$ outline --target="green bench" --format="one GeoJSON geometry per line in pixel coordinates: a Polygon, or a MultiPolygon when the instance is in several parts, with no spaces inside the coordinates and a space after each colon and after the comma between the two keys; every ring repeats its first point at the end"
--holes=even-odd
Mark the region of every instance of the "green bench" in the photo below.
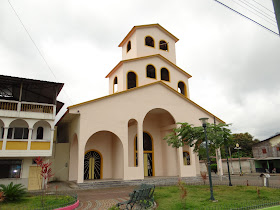
{"type": "Polygon", "coordinates": [[[122,202],[117,204],[118,209],[119,208],[123,207],[125,209],[133,209],[134,206],[140,207],[140,209],[144,208],[145,209],[147,208],[154,203],[154,199],[153,195],[154,193],[155,185],[143,184],[140,185],[140,186],[135,189],[134,190],[133,192],[129,194],[130,199],[128,201],[122,202]]]}

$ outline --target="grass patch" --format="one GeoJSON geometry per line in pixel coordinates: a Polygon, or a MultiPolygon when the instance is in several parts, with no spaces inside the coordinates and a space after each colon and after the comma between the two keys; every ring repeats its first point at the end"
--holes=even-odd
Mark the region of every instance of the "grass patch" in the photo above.
{"type": "MultiPolygon", "coordinates": [[[[187,189],[186,206],[187,209],[192,209],[207,208],[232,206],[233,207],[241,207],[245,205],[249,206],[250,205],[258,204],[266,202],[275,201],[280,201],[280,189],[267,188],[263,187],[259,187],[260,192],[260,196],[258,196],[257,191],[257,187],[251,186],[213,186],[215,199],[219,202],[212,202],[209,200],[210,194],[209,186],[205,185],[197,186],[185,185],[186,189],[187,189]]],[[[168,187],[157,187],[154,194],[155,200],[159,206],[158,210],[165,209],[184,209],[184,204],[182,204],[180,197],[180,192],[178,186],[170,186],[168,187]]]]}
{"type": "Polygon", "coordinates": [[[53,195],[49,195],[44,197],[44,206],[42,205],[41,200],[41,196],[32,196],[23,198],[21,201],[9,202],[4,202],[0,203],[0,209],[20,209],[24,207],[25,208],[32,209],[50,206],[54,206],[59,207],[67,206],[67,204],[71,202],[75,202],[75,198],[71,197],[73,196],[67,196],[59,195],[57,196],[53,195]]]}

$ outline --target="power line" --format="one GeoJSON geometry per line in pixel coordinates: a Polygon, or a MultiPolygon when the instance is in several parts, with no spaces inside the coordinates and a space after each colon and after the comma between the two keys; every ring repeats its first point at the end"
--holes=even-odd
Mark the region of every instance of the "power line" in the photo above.
{"type": "Polygon", "coordinates": [[[231,0],[240,6],[254,14],[259,17],[263,20],[271,24],[272,25],[276,26],[278,25],[274,24],[267,20],[262,18],[262,17],[257,14],[249,9],[243,6],[234,0],[231,0]]]}
{"type": "Polygon", "coordinates": [[[275,14],[275,13],[267,8],[261,4],[254,0],[251,1],[253,1],[261,6],[272,13],[275,14]]]}
{"type": "Polygon", "coordinates": [[[279,34],[275,32],[261,24],[248,17],[237,11],[228,6],[217,0],[213,0],[215,1],[229,9],[244,17],[260,26],[275,34],[279,36],[279,34]]]}
{"type": "Polygon", "coordinates": [[[248,6],[254,10],[258,12],[269,19],[275,22],[276,22],[275,19],[271,19],[271,18],[275,18],[275,16],[271,16],[267,13],[263,11],[254,5],[245,0],[244,1],[244,3],[243,0],[238,0],[240,1],[247,5],[248,6]],[[254,9],[255,8],[257,9],[254,9]]]}
{"type": "MultiPolygon", "coordinates": [[[[16,15],[20,22],[23,27],[28,35],[30,39],[36,48],[40,55],[43,59],[48,68],[58,83],[58,80],[48,63],[38,47],[33,39],[25,26],[22,21],[18,14],[12,5],[10,1],[11,0],[8,0],[8,2],[10,5],[12,9],[16,15]]],[[[71,102],[73,105],[73,102],[64,89],[61,90],[64,91],[65,94],[71,102]]]]}

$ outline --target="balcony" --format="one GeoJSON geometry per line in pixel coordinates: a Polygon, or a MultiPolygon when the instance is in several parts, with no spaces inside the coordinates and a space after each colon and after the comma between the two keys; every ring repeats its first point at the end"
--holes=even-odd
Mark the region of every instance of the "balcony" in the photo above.
{"type": "Polygon", "coordinates": [[[46,156],[51,156],[52,154],[52,150],[51,145],[52,147],[52,141],[48,140],[38,140],[18,139],[7,139],[5,143],[3,139],[0,139],[0,157],[27,157],[46,156]]]}
{"type": "Polygon", "coordinates": [[[28,102],[22,102],[14,101],[0,100],[0,116],[5,117],[13,117],[24,118],[45,119],[50,119],[54,120],[55,118],[56,110],[56,106],[51,104],[47,104],[28,102]]]}

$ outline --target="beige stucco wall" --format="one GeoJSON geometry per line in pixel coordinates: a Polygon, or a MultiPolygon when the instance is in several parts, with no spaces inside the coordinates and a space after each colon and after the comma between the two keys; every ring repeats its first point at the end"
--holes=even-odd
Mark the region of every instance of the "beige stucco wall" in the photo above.
{"type": "Polygon", "coordinates": [[[113,94],[115,92],[113,91],[118,92],[119,92],[126,89],[126,79],[124,82],[124,78],[123,74],[124,74],[123,70],[123,66],[120,66],[118,70],[113,73],[109,78],[109,94],[113,94]],[[114,78],[117,77],[118,82],[118,86],[117,90],[118,91],[114,90],[114,78]]]}
{"type": "Polygon", "coordinates": [[[158,57],[154,56],[155,57],[149,57],[144,59],[136,60],[130,62],[126,62],[115,72],[109,77],[109,93],[112,94],[113,92],[113,82],[115,77],[117,76],[118,78],[118,92],[125,90],[127,90],[127,73],[131,71],[135,72],[137,76],[137,87],[141,86],[159,81],[161,80],[161,68],[165,68],[168,69],[170,78],[169,76],[170,81],[162,81],[164,82],[175,90],[177,90],[179,81],[180,81],[184,82],[186,87],[187,97],[189,97],[188,78],[187,76],[180,71],[178,71],[175,67],[171,65],[167,62],[158,57]],[[151,64],[155,67],[156,71],[156,79],[146,77],[146,67],[150,64],[151,64]]]}
{"type": "MultiPolygon", "coordinates": [[[[91,136],[99,131],[109,131],[118,136],[123,146],[123,162],[124,172],[123,179],[134,179],[143,178],[143,169],[140,164],[139,167],[131,167],[131,161],[129,165],[128,157],[132,155],[127,150],[132,147],[128,142],[129,133],[128,122],[131,118],[137,120],[138,124],[137,128],[138,136],[141,137],[141,132],[146,130],[152,133],[153,138],[156,138],[155,143],[155,156],[161,157],[159,146],[161,143],[163,148],[164,142],[161,140],[162,136],[153,129],[153,125],[149,125],[148,120],[145,124],[144,119],[148,112],[156,108],[160,108],[166,110],[172,115],[176,122],[187,122],[196,126],[200,125],[199,117],[210,117],[209,123],[213,122],[213,117],[206,112],[189,102],[160,83],[155,84],[141,88],[134,89],[123,94],[119,94],[97,101],[70,108],[69,113],[80,113],[80,130],[78,154],[78,183],[83,182],[83,173],[84,151],[90,149],[95,149],[100,150],[101,154],[105,153],[108,158],[112,155],[111,146],[105,148],[105,145],[111,145],[111,140],[91,141],[91,136]]],[[[156,174],[167,174],[174,175],[177,173],[169,170],[179,171],[180,176],[195,176],[199,170],[198,164],[193,164],[187,167],[183,167],[182,148],[178,149],[168,148],[167,151],[162,152],[162,157],[170,155],[170,162],[164,163],[168,169],[166,172],[158,157],[155,157],[155,168],[156,174]],[[176,165],[176,160],[179,164],[180,168],[176,165]],[[177,153],[179,160],[175,157],[177,153]]],[[[112,169],[104,169],[104,178],[110,176],[112,169]]],[[[104,166],[110,168],[111,164],[104,156],[104,166]]],[[[197,157],[190,157],[195,159],[197,157]]],[[[193,152],[191,155],[195,155],[193,152]]]]}
{"type": "Polygon", "coordinates": [[[136,35],[135,33],[131,35],[130,39],[125,42],[122,48],[122,60],[130,59],[132,58],[136,58],[137,56],[137,42],[136,35]],[[127,45],[130,40],[131,42],[131,48],[129,52],[127,52],[127,45]]]}
{"type": "Polygon", "coordinates": [[[150,55],[156,54],[160,54],[169,60],[174,63],[176,63],[175,45],[175,41],[169,36],[165,33],[159,29],[155,27],[150,27],[152,28],[138,28],[131,37],[131,38],[125,42],[122,48],[122,59],[124,60],[132,58],[140,57],[150,55]],[[155,47],[146,46],[145,43],[145,37],[147,36],[151,36],[154,40],[155,47]],[[159,47],[159,41],[161,40],[165,40],[168,44],[168,51],[160,50],[159,47]],[[131,42],[131,46],[132,46],[131,50],[127,53],[126,50],[127,44],[130,39],[131,42]]]}
{"type": "Polygon", "coordinates": [[[69,175],[69,150],[70,144],[68,143],[58,143],[54,144],[54,155],[52,159],[49,160],[52,162],[52,168],[54,173],[54,177],[51,179],[55,180],[64,181],[69,180],[68,173],[69,175]]]}

